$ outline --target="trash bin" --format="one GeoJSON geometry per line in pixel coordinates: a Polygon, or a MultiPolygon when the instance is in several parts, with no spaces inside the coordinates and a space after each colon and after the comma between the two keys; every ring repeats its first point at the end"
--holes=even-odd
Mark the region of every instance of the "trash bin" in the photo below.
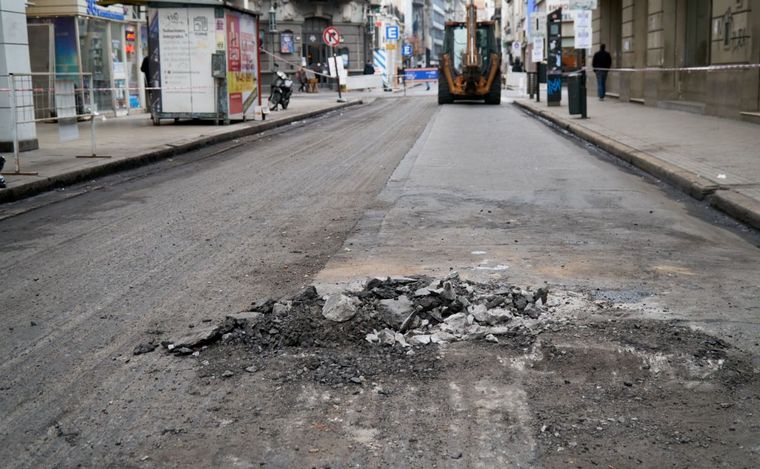
{"type": "Polygon", "coordinates": [[[580,73],[572,74],[566,77],[568,92],[569,110],[569,114],[574,115],[581,115],[584,119],[586,116],[586,97],[585,72],[581,71],[580,73]]]}
{"type": "Polygon", "coordinates": [[[547,68],[546,63],[542,62],[538,62],[538,83],[542,84],[546,84],[547,82],[547,68]]]}

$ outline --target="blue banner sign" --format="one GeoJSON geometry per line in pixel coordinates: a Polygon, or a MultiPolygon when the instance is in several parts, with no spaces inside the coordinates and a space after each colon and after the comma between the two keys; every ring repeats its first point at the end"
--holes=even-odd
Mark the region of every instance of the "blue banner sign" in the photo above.
{"type": "Polygon", "coordinates": [[[405,80],[410,81],[434,81],[438,80],[438,68],[417,68],[415,69],[405,69],[405,80]]]}
{"type": "Polygon", "coordinates": [[[97,0],[87,0],[87,14],[98,17],[114,20],[119,20],[121,21],[125,19],[125,15],[122,13],[117,13],[106,8],[102,7],[97,4],[97,0]]]}

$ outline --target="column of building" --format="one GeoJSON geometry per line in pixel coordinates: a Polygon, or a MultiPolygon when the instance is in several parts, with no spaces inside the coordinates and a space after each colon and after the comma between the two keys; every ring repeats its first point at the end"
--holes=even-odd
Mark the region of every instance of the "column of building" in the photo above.
{"type": "MultiPolygon", "coordinates": [[[[9,74],[28,74],[31,70],[29,56],[28,38],[26,22],[25,0],[1,0],[0,5],[0,151],[9,151],[13,150],[14,126],[21,151],[38,148],[34,122],[15,125],[16,121],[28,121],[34,117],[34,111],[31,90],[16,91],[15,98],[16,118],[13,113],[14,104],[10,93],[11,81],[9,74]]],[[[13,82],[17,87],[28,89],[31,81],[28,77],[17,77],[13,82]]]]}

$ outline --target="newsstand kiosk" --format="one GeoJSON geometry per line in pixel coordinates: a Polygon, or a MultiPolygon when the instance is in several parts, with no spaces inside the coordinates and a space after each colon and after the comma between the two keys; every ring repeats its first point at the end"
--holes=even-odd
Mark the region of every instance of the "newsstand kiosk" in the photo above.
{"type": "Polygon", "coordinates": [[[162,119],[190,119],[211,120],[228,124],[234,120],[261,119],[263,115],[261,105],[259,39],[259,16],[250,10],[242,9],[220,0],[193,0],[180,2],[160,0],[117,0],[122,4],[148,5],[148,101],[153,123],[158,126],[162,119]]]}

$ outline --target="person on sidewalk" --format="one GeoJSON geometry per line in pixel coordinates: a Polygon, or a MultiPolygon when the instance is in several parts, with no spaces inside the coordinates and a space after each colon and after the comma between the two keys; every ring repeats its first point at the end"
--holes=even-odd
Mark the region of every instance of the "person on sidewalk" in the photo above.
{"type": "Polygon", "coordinates": [[[609,69],[612,67],[612,59],[610,54],[606,50],[606,44],[600,44],[600,50],[594,54],[592,61],[592,66],[596,75],[598,96],[600,100],[604,100],[606,93],[606,82],[609,69]]]}
{"type": "MultiPolygon", "coordinates": [[[[6,182],[4,177],[0,174],[0,188],[6,188],[6,182]]],[[[1,172],[4,166],[5,162],[6,161],[4,157],[0,155],[0,172],[1,172]]]]}

